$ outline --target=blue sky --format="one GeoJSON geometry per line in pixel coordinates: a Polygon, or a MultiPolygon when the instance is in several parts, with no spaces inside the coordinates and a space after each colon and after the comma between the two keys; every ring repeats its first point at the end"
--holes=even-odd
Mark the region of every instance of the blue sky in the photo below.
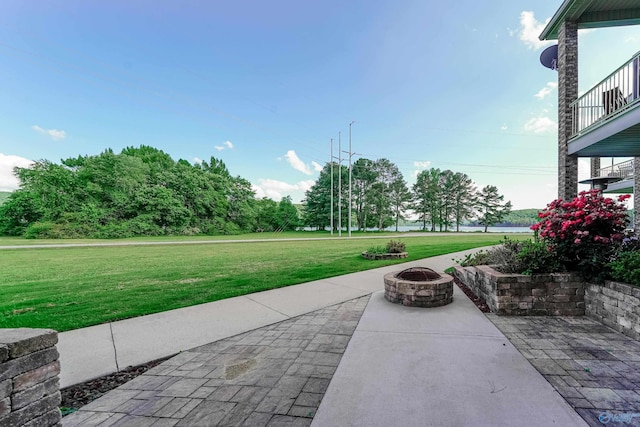
{"type": "MultiPolygon", "coordinates": [[[[545,22],[561,4],[561,0],[520,0],[435,2],[423,0],[379,1],[371,0],[304,2],[291,0],[181,1],[61,1],[3,0],[0,12],[0,191],[17,188],[10,168],[38,159],[59,159],[146,144],[193,163],[213,156],[224,160],[232,174],[251,180],[259,196],[278,198],[290,194],[297,203],[317,178],[318,168],[328,162],[331,137],[336,157],[339,131],[346,151],[351,120],[354,157],[387,158],[397,164],[411,185],[418,170],[434,167],[467,173],[480,186],[494,184],[516,208],[541,208],[557,196],[557,73],[541,66],[538,57],[545,46],[536,39],[545,22]]],[[[640,26],[580,32],[580,91],[586,91],[640,50],[640,26]]],[[[581,178],[586,177],[587,160],[583,160],[581,178]]]]}

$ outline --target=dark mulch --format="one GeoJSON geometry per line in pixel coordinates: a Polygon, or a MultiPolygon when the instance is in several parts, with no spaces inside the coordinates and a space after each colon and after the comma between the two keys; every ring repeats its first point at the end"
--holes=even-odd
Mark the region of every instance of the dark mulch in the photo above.
{"type": "Polygon", "coordinates": [[[477,296],[463,283],[456,277],[454,275],[454,281],[459,288],[472,300],[478,309],[484,313],[489,313],[490,309],[486,303],[484,299],[482,299],[477,296]]]}
{"type": "Polygon", "coordinates": [[[61,408],[62,414],[66,415],[76,411],[81,407],[100,397],[110,391],[140,375],[170,358],[170,356],[140,365],[126,368],[118,372],[104,376],[82,383],[65,388],[61,390],[62,399],[61,408]]]}

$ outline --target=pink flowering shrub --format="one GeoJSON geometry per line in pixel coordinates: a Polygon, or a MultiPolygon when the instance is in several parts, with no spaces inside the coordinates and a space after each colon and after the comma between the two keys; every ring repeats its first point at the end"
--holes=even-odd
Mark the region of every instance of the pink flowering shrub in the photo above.
{"type": "Polygon", "coordinates": [[[587,280],[602,280],[607,274],[608,265],[624,237],[624,231],[629,222],[626,206],[622,203],[629,195],[619,196],[617,201],[610,198],[603,197],[599,190],[583,191],[573,201],[565,202],[560,199],[555,200],[539,213],[540,222],[531,227],[548,246],[549,250],[554,252],[567,270],[580,272],[587,280]]]}

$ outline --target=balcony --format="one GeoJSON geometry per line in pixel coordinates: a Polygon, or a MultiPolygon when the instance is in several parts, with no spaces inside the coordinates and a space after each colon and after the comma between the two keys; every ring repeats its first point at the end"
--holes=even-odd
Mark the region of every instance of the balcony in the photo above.
{"type": "Polygon", "coordinates": [[[634,160],[628,160],[626,161],[599,169],[597,177],[614,177],[622,179],[626,179],[633,178],[634,168],[634,160]]]}
{"type": "Polygon", "coordinates": [[[571,104],[573,123],[572,133],[569,142],[569,154],[573,154],[583,157],[632,157],[640,155],[640,108],[636,108],[640,105],[640,52],[633,56],[630,60],[571,104]]]}
{"type": "Polygon", "coordinates": [[[634,181],[634,160],[628,160],[626,161],[599,169],[596,175],[584,180],[580,181],[581,184],[590,184],[592,188],[602,188],[604,193],[610,193],[629,194],[633,193],[634,181]]]}
{"type": "Polygon", "coordinates": [[[595,176],[587,180],[581,181],[581,183],[588,183],[595,187],[603,188],[603,193],[629,194],[633,194],[634,180],[634,160],[628,160],[626,161],[599,169],[597,176],[595,176]]]}

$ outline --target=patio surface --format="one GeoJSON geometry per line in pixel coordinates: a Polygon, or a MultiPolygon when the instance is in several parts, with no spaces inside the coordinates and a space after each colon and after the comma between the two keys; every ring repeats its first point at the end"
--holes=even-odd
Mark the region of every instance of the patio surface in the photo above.
{"type": "Polygon", "coordinates": [[[586,317],[507,317],[488,314],[487,316],[511,342],[591,426],[640,426],[640,342],[619,333],[598,322],[586,317]]]}
{"type": "Polygon", "coordinates": [[[369,298],[365,296],[272,325],[183,352],[68,416],[63,419],[63,426],[216,426],[309,426],[312,419],[369,298]]]}
{"type": "MultiPolygon", "coordinates": [[[[369,291],[363,296],[344,296],[343,300],[306,313],[293,313],[287,319],[210,342],[181,353],[63,419],[63,426],[239,426],[341,426],[508,425],[617,426],[640,425],[640,360],[640,343],[587,318],[500,317],[482,314],[456,286],[452,305],[428,309],[395,305],[384,300],[382,291],[369,291]]],[[[299,306],[297,302],[327,297],[325,286],[335,292],[338,283],[349,284],[350,289],[382,289],[382,277],[391,267],[333,278],[331,283],[302,284],[255,296],[271,304],[280,303],[282,314],[299,306]]],[[[212,313],[234,313],[227,323],[239,316],[251,316],[254,304],[229,301],[234,310],[221,310],[217,304],[208,309],[212,313]]],[[[451,260],[450,255],[406,264],[440,268],[451,260]]],[[[194,309],[194,323],[204,326],[199,307],[194,309]]],[[[133,334],[140,332],[134,323],[127,324],[133,334]]],[[[188,308],[175,314],[188,317],[188,308]]],[[[140,319],[141,328],[153,321],[140,319]]],[[[396,264],[395,271],[407,267],[396,264]]],[[[154,343],[162,347],[163,339],[154,343]]]]}

